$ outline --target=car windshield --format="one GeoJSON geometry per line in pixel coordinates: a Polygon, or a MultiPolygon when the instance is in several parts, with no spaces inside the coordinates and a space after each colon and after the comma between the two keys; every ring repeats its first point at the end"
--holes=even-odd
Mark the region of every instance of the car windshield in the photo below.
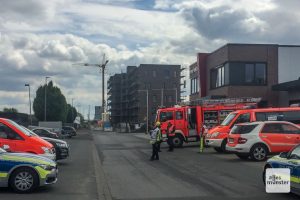
{"type": "Polygon", "coordinates": [[[23,133],[27,136],[32,137],[30,136],[35,136],[35,134],[34,134],[30,131],[24,127],[11,120],[6,120],[10,123],[23,133]]]}
{"type": "Polygon", "coordinates": [[[230,114],[225,118],[221,124],[221,126],[226,126],[230,124],[237,114],[238,113],[232,113],[230,114]]]}

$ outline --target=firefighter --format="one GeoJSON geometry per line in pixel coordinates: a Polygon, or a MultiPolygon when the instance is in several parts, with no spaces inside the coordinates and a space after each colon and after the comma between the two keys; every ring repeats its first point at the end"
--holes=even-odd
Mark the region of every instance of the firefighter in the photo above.
{"type": "Polygon", "coordinates": [[[168,152],[169,150],[169,152],[173,152],[174,148],[174,146],[173,139],[175,135],[174,131],[175,133],[175,126],[170,122],[168,122],[167,129],[167,142],[169,146],[168,152]]]}
{"type": "Polygon", "coordinates": [[[157,160],[159,160],[159,153],[158,155],[159,149],[159,145],[161,141],[162,136],[161,133],[160,126],[160,122],[156,122],[155,127],[155,128],[151,133],[151,138],[150,142],[152,145],[152,155],[150,159],[150,161],[157,160]]]}

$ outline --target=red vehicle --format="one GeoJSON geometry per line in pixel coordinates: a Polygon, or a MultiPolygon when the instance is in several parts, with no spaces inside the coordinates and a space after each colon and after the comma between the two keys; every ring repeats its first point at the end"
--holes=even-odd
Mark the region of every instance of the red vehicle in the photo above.
{"type": "Polygon", "coordinates": [[[199,105],[189,106],[177,106],[169,108],[164,108],[158,109],[157,113],[156,120],[161,122],[161,126],[163,137],[166,137],[166,133],[167,125],[169,121],[175,126],[175,136],[173,140],[175,147],[179,147],[183,145],[184,142],[199,141],[199,137],[200,133],[204,133],[206,130],[218,125],[223,121],[228,114],[235,110],[244,109],[248,107],[256,107],[257,103],[260,99],[247,98],[249,99],[233,99],[211,100],[202,100],[199,105]]]}
{"type": "Polygon", "coordinates": [[[206,137],[206,144],[214,148],[218,152],[222,152],[226,151],[226,147],[228,135],[232,127],[236,124],[248,122],[261,121],[288,121],[296,124],[300,124],[300,107],[288,107],[284,108],[272,108],[258,109],[240,110],[230,113],[226,118],[220,125],[210,129],[206,137]]]}
{"type": "Polygon", "coordinates": [[[34,135],[23,127],[11,120],[3,118],[0,118],[0,148],[13,152],[31,153],[46,157],[54,161],[56,157],[55,150],[52,144],[51,144],[39,137],[35,135],[34,135]]]}
{"type": "Polygon", "coordinates": [[[300,140],[300,127],[294,124],[289,122],[279,121],[267,121],[263,122],[255,122],[239,124],[235,125],[232,129],[228,137],[228,143],[225,150],[235,153],[238,157],[242,159],[246,159],[249,157],[254,160],[257,161],[265,160],[269,154],[284,152],[288,152],[297,145],[299,144],[300,140]]]}

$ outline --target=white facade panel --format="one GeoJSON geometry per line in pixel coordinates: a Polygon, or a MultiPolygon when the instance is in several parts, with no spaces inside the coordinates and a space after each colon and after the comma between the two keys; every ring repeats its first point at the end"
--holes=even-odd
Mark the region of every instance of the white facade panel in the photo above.
{"type": "Polygon", "coordinates": [[[299,79],[300,75],[300,47],[295,47],[279,46],[278,51],[278,79],[279,83],[282,83],[292,81],[299,79]]]}

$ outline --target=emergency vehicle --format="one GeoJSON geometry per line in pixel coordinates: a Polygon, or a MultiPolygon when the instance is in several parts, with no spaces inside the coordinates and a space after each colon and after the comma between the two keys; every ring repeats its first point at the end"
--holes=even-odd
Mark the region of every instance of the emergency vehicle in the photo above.
{"type": "Polygon", "coordinates": [[[161,127],[163,138],[166,138],[166,131],[168,122],[171,122],[175,127],[175,137],[173,137],[173,143],[175,147],[181,147],[185,141],[186,142],[199,141],[200,137],[200,134],[205,134],[207,130],[220,124],[226,117],[230,113],[237,110],[251,108],[256,108],[258,103],[262,98],[233,98],[231,99],[209,99],[194,101],[191,105],[187,105],[177,106],[166,108],[161,108],[157,110],[156,121],[161,121],[161,127]]]}
{"type": "Polygon", "coordinates": [[[226,147],[228,135],[232,127],[236,124],[259,121],[286,121],[291,122],[295,124],[300,124],[300,107],[296,107],[293,104],[292,107],[280,108],[264,108],[258,109],[238,110],[233,112],[229,114],[226,118],[220,125],[213,128],[209,130],[206,139],[206,145],[213,147],[218,152],[222,152],[226,151],[226,147]]]}

